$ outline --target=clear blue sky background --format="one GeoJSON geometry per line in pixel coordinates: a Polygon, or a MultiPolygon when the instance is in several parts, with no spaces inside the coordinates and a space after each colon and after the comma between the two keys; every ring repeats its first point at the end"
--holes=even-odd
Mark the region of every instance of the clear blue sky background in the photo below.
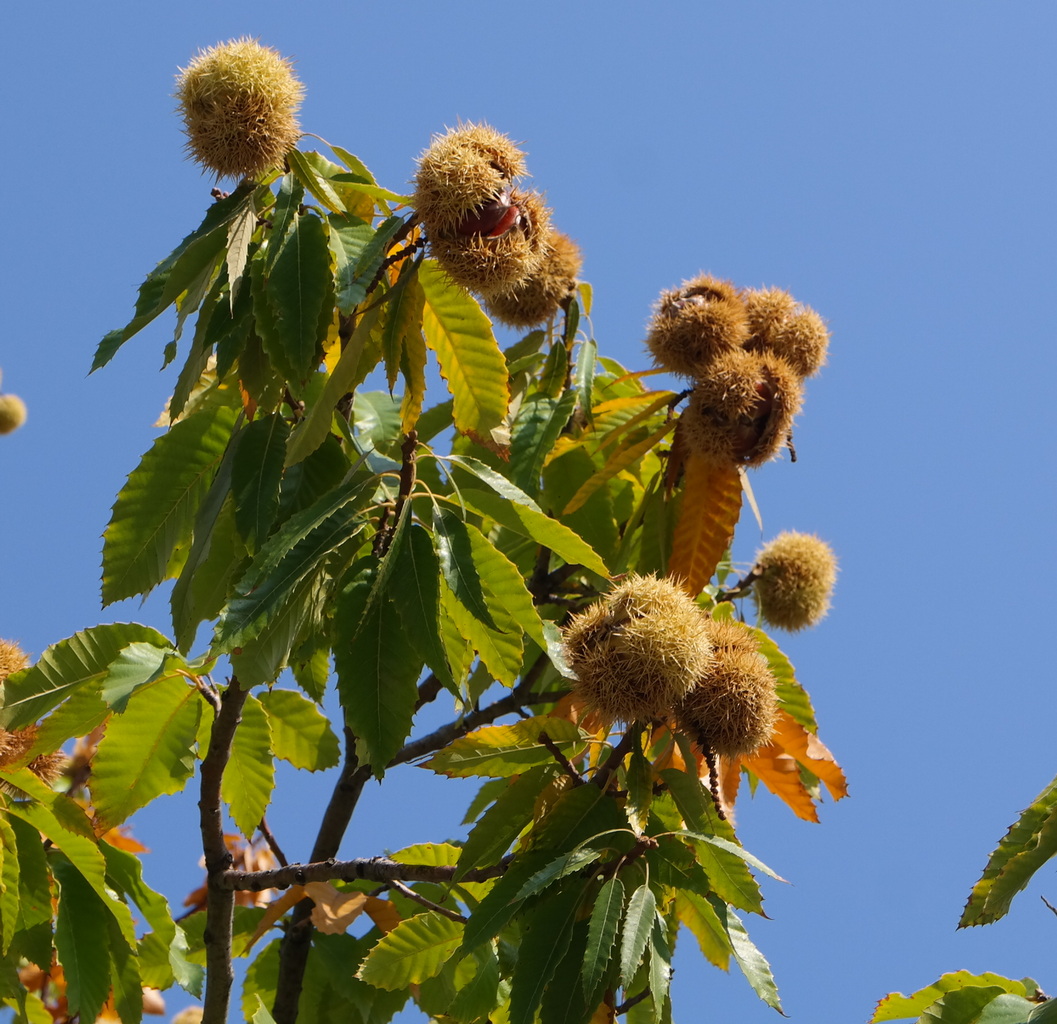
{"type": "MultiPolygon", "coordinates": [[[[85,377],[98,338],[127,320],[139,280],[202,216],[211,183],[183,158],[172,75],[200,47],[248,33],[294,57],[307,90],[303,126],[358,153],[386,186],[401,190],[432,133],[461,119],[487,120],[525,144],[535,185],[547,192],[558,226],[580,241],[597,302],[592,325],[603,351],[644,369],[643,326],[656,293],[703,269],[746,285],[782,285],[830,319],[832,362],[814,382],[796,433],[800,462],[769,464],[753,477],[768,537],[785,528],[817,532],[837,549],[843,567],[832,615],[817,629],[784,642],[815,702],[823,736],[850,776],[851,799],[823,807],[821,825],[802,823],[765,791],[738,807],[744,844],[794,884],[766,883],[768,919],[748,922],[777,975],[789,1017],[808,1024],[863,1021],[886,991],[915,989],[956,968],[1032,977],[1057,991],[1057,921],[1038,896],[1057,902],[1052,864],[997,926],[957,933],[954,926],[970,887],[1005,828],[1057,770],[1053,665],[1055,542],[1055,126],[1057,7],[1050,3],[898,0],[881,4],[822,2],[492,3],[113,2],[9,4],[0,85],[7,134],[0,348],[3,388],[25,398],[31,415],[24,429],[0,440],[0,631],[32,652],[95,622],[139,618],[166,629],[164,599],[99,611],[100,538],[114,495],[147,446],[175,375],[158,373],[167,324],[136,338],[104,372],[85,377]]],[[[468,795],[409,767],[368,798],[342,853],[353,857],[455,834],[468,795]]],[[[684,935],[673,980],[678,1021],[775,1021],[740,977],[711,969],[684,935]]],[[[152,848],[147,877],[177,903],[199,882],[191,794],[146,815],[136,831],[152,848]]],[[[299,787],[296,804],[270,814],[290,856],[304,857],[330,778],[299,787]]],[[[740,529],[736,556],[749,560],[761,538],[751,520],[740,529]]]]}

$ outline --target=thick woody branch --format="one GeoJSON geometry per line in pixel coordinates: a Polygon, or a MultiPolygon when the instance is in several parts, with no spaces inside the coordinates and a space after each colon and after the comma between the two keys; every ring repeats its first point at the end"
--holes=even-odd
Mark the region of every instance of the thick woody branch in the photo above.
{"type": "Polygon", "coordinates": [[[231,951],[234,892],[219,883],[230,867],[231,857],[225,844],[221,806],[221,787],[224,770],[229,760],[232,742],[247,695],[234,676],[221,699],[211,733],[209,747],[202,764],[199,807],[201,835],[207,873],[207,894],[205,939],[207,976],[203,1010],[203,1024],[223,1024],[227,1021],[233,974],[231,951]]]}
{"type": "MultiPolygon", "coordinates": [[[[387,885],[396,882],[427,882],[442,883],[454,881],[457,869],[455,865],[426,865],[395,862],[384,856],[343,861],[329,860],[256,872],[225,871],[218,879],[218,885],[230,891],[259,891],[272,888],[283,889],[312,882],[367,880],[387,885]]],[[[460,877],[458,881],[475,882],[497,877],[506,870],[508,858],[497,864],[469,871],[460,877]]]]}

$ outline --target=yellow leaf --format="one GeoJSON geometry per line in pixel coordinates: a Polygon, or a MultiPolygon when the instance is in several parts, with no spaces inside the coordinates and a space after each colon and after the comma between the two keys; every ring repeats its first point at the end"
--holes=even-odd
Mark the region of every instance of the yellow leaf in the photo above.
{"type": "Polygon", "coordinates": [[[686,459],[683,494],[667,574],[678,581],[690,595],[695,597],[707,585],[729,545],[740,513],[742,489],[737,467],[704,459],[696,454],[686,459]]]}
{"type": "Polygon", "coordinates": [[[364,909],[375,925],[386,935],[402,921],[399,911],[391,901],[368,896],[364,905],[364,909]]]}
{"type": "Polygon", "coordinates": [[[348,893],[339,891],[331,883],[321,882],[310,882],[304,886],[305,892],[315,903],[311,916],[313,924],[319,931],[328,934],[343,934],[355,919],[363,913],[368,897],[365,893],[357,892],[348,893]]]}
{"type": "Polygon", "coordinates": [[[750,757],[744,758],[741,763],[759,778],[769,790],[786,803],[799,818],[817,823],[819,819],[814,803],[800,779],[799,766],[795,758],[785,753],[776,744],[768,744],[750,757]]]}

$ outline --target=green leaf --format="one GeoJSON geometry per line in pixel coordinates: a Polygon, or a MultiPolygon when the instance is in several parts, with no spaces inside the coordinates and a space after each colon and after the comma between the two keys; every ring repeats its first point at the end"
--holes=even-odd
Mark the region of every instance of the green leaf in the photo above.
{"type": "MultiPolygon", "coordinates": [[[[599,787],[591,785],[580,785],[562,792],[528,835],[525,845],[534,850],[564,851],[604,833],[623,833],[628,841],[625,846],[630,846],[630,830],[626,830],[624,819],[612,800],[608,799],[599,787]]],[[[618,845],[611,838],[609,846],[618,845]]]]}
{"type": "Polygon", "coordinates": [[[142,688],[131,697],[124,712],[111,716],[94,760],[91,783],[92,799],[98,818],[112,827],[124,821],[134,812],[159,796],[180,791],[192,775],[195,761],[194,749],[203,702],[196,689],[180,675],[163,678],[142,688]]]}
{"type": "Polygon", "coordinates": [[[238,433],[231,471],[231,486],[234,499],[236,525],[249,550],[256,551],[268,536],[278,511],[280,487],[290,427],[279,414],[261,416],[238,433]]]}
{"type": "MultiPolygon", "coordinates": [[[[15,838],[16,845],[5,851],[12,856],[5,856],[4,875],[5,882],[17,879],[17,888],[15,896],[15,908],[17,912],[17,930],[31,929],[39,925],[46,924],[49,932],[49,954],[43,958],[50,961],[50,932],[52,917],[52,898],[49,866],[40,832],[31,824],[14,815],[8,814],[5,820],[15,838]]],[[[5,895],[4,907],[6,911],[8,902],[5,895]]],[[[5,923],[4,930],[6,936],[7,927],[5,923]]]]}
{"type": "Polygon", "coordinates": [[[573,530],[554,519],[526,505],[508,500],[501,496],[477,489],[461,488],[457,497],[472,511],[490,518],[503,526],[548,548],[569,564],[579,564],[603,577],[608,578],[607,566],[593,548],[573,530]]]}
{"type": "Polygon", "coordinates": [[[228,197],[213,204],[209,209],[200,227],[181,242],[174,251],[149,274],[140,289],[133,318],[124,329],[110,332],[98,346],[90,373],[106,365],[123,344],[170,306],[202,273],[205,268],[217,260],[226,243],[228,223],[240,215],[247,206],[253,203],[254,185],[240,187],[228,197]]]}
{"type": "Polygon", "coordinates": [[[542,394],[535,394],[522,403],[512,426],[510,450],[512,478],[519,487],[531,493],[538,493],[540,476],[546,458],[552,450],[557,439],[568,422],[576,406],[577,396],[576,391],[568,391],[559,401],[542,394]]]}
{"type": "Polygon", "coordinates": [[[670,982],[672,973],[671,962],[671,953],[663,917],[659,912],[655,914],[650,942],[649,978],[652,1004],[654,1009],[653,1024],[659,1024],[664,1014],[665,1004],[669,997],[670,982]]]}
{"type": "Polygon", "coordinates": [[[256,1001],[256,1006],[250,1018],[253,1024],[275,1024],[274,1019],[268,1010],[259,994],[254,994],[252,998],[256,1001]]]}
{"type": "Polygon", "coordinates": [[[1020,996],[1004,993],[1000,987],[972,988],[959,989],[948,993],[924,1011],[919,1020],[923,1024],[1024,1024],[1036,1005],[1020,996]]]}
{"type": "Polygon", "coordinates": [[[5,815],[0,814],[0,955],[7,956],[19,920],[20,898],[20,869],[15,831],[5,815]]]}
{"type": "Polygon", "coordinates": [[[122,1024],[138,1024],[142,1020],[144,995],[137,950],[126,947],[112,918],[105,918],[110,940],[110,977],[111,995],[114,1005],[122,1024]]]}
{"type": "Polygon", "coordinates": [[[218,624],[214,644],[217,651],[229,651],[253,638],[294,596],[296,588],[319,569],[322,564],[335,549],[357,535],[364,526],[359,507],[371,497],[371,487],[358,483],[353,483],[326,494],[309,508],[293,516],[268,540],[239,581],[235,595],[226,607],[218,624]]]}
{"type": "Polygon", "coordinates": [[[66,984],[66,996],[71,1014],[80,1014],[84,1020],[95,1020],[108,996],[110,987],[110,939],[107,914],[103,912],[99,898],[88,883],[65,857],[56,856],[51,859],[53,870],[60,886],[60,895],[55,935],[55,942],[59,960],[62,965],[66,984]]]}
{"type": "Polygon", "coordinates": [[[974,886],[959,923],[959,927],[990,923],[999,919],[1008,912],[1013,897],[1025,887],[1039,868],[1057,853],[1057,777],[1036,798],[1011,827],[991,855],[980,879],[974,886]]]}
{"type": "Polygon", "coordinates": [[[441,571],[448,586],[461,605],[471,612],[479,621],[494,629],[496,625],[487,605],[477,566],[473,557],[473,551],[468,525],[451,510],[435,506],[433,514],[433,541],[441,571]]]}
{"type": "Polygon", "coordinates": [[[521,854],[512,861],[507,869],[473,910],[467,923],[461,949],[465,952],[471,951],[484,942],[495,938],[506,924],[522,910],[523,904],[514,898],[526,879],[550,860],[550,854],[527,852],[521,854]]]}
{"type": "Polygon", "coordinates": [[[231,408],[217,407],[198,412],[179,422],[154,442],[117,496],[112,516],[104,534],[102,597],[105,604],[147,592],[165,579],[179,574],[197,510],[221,461],[238,413],[231,408]]]}
{"type": "Polygon", "coordinates": [[[573,375],[573,385],[577,392],[579,404],[588,422],[592,419],[592,395],[594,380],[595,363],[597,356],[597,343],[593,340],[585,340],[580,345],[573,375]]]}
{"type": "Polygon", "coordinates": [[[8,676],[0,690],[3,709],[0,713],[0,725],[11,730],[32,724],[77,690],[99,684],[106,675],[109,666],[126,646],[141,641],[164,649],[169,643],[164,636],[152,628],[134,623],[116,623],[97,626],[80,632],[47,648],[34,666],[8,676]]]}
{"type": "Polygon", "coordinates": [[[371,949],[356,976],[371,985],[388,990],[396,990],[419,983],[440,973],[447,961],[459,946],[463,935],[463,925],[433,911],[403,920],[371,949]]]}
{"type": "Polygon", "coordinates": [[[258,219],[257,212],[253,204],[247,204],[229,224],[227,232],[225,261],[229,288],[229,307],[233,311],[249,257],[251,241],[257,226],[258,219]]]}
{"type": "Polygon", "coordinates": [[[418,270],[424,295],[422,327],[427,344],[437,355],[441,373],[454,400],[453,414],[456,430],[477,439],[487,440],[491,431],[502,424],[507,413],[509,397],[506,361],[493,336],[490,322],[478,305],[462,288],[454,287],[447,275],[433,260],[425,260],[418,270]]]}
{"type": "Polygon", "coordinates": [[[778,991],[768,962],[751,941],[738,915],[719,898],[714,896],[708,898],[727,933],[736,962],[758,997],[767,1005],[782,1012],[778,991]]]}
{"type": "MultiPolygon", "coordinates": [[[[442,587],[442,606],[445,619],[442,630],[449,629],[465,640],[472,651],[477,651],[484,669],[479,674],[483,677],[489,675],[505,686],[513,687],[522,669],[524,648],[521,632],[512,616],[498,604],[490,601],[489,606],[496,628],[487,626],[460,602],[445,583],[442,587]]],[[[448,634],[442,634],[451,666],[461,665],[457,652],[451,648],[448,634]]],[[[487,601],[491,594],[489,588],[481,587],[487,601]]],[[[484,690],[477,689],[476,696],[484,690]]]]}
{"type": "Polygon", "coordinates": [[[544,650],[547,645],[542,622],[519,569],[475,527],[469,524],[464,524],[469,539],[471,556],[486,595],[489,611],[494,619],[498,617],[493,610],[496,602],[505,610],[516,625],[517,629],[532,638],[544,650]]]}
{"type": "Polygon", "coordinates": [[[335,616],[335,665],[338,677],[338,690],[348,723],[364,748],[364,757],[379,778],[410,732],[417,696],[416,683],[422,663],[402,637],[402,624],[398,613],[385,593],[371,601],[372,578],[368,577],[352,583],[340,595],[335,616]]]}
{"type": "Polygon", "coordinates": [[[458,878],[475,867],[498,862],[532,818],[535,805],[541,791],[554,777],[554,767],[542,765],[527,771],[511,780],[495,801],[494,805],[486,811],[470,832],[458,859],[458,878]]]}
{"type": "Polygon", "coordinates": [[[366,311],[359,319],[354,331],[326,382],[323,391],[306,416],[292,433],[287,448],[286,465],[290,467],[304,460],[323,444],[330,432],[337,406],[344,395],[353,390],[359,374],[362,354],[380,313],[380,306],[374,306],[366,311]]]}
{"type": "Polygon", "coordinates": [[[268,716],[274,754],[298,768],[313,771],[325,770],[338,764],[340,759],[339,742],[327,719],[314,703],[293,690],[273,689],[260,694],[260,702],[268,716]]]}
{"type": "Polygon", "coordinates": [[[598,851],[589,847],[579,846],[573,850],[563,854],[535,873],[528,879],[519,891],[516,898],[522,900],[543,891],[555,882],[570,874],[580,871],[598,860],[601,855],[598,851]]]}
{"type": "Polygon", "coordinates": [[[641,961],[651,934],[656,913],[656,898],[649,886],[644,883],[634,891],[628,901],[624,919],[620,958],[621,983],[625,988],[629,986],[641,961]]]}
{"type": "Polygon", "coordinates": [[[398,377],[406,339],[412,336],[420,337],[424,296],[416,274],[407,269],[414,264],[404,263],[397,284],[390,290],[386,318],[382,326],[381,339],[386,369],[386,377],[390,392],[394,387],[398,377]]]}
{"type": "Polygon", "coordinates": [[[973,974],[965,970],[944,974],[934,983],[906,996],[899,993],[890,993],[879,1002],[871,1019],[871,1024],[913,1017],[918,1017],[945,995],[965,989],[992,991],[996,993],[1010,993],[1025,999],[1036,994],[1022,981],[1011,979],[993,973],[973,974]]]}
{"type": "Polygon", "coordinates": [[[509,1024],[532,1024],[545,988],[565,954],[570,942],[582,894],[580,887],[572,886],[537,904],[524,918],[522,936],[511,987],[509,1024]]]}
{"type": "MultiPolygon", "coordinates": [[[[325,177],[319,174],[316,169],[308,159],[308,154],[304,154],[295,149],[287,153],[287,159],[291,170],[307,191],[322,204],[335,213],[342,214],[346,212],[344,204],[325,177]]],[[[312,156],[319,156],[313,152],[312,156]]]]}
{"type": "Polygon", "coordinates": [[[625,810],[630,824],[639,833],[644,833],[652,799],[654,780],[652,767],[637,744],[632,750],[625,776],[627,795],[625,810]]]}
{"type": "Polygon", "coordinates": [[[591,913],[582,976],[582,984],[585,995],[590,997],[604,977],[611,959],[624,909],[624,888],[620,879],[614,876],[605,882],[598,893],[591,913]]]}
{"type": "Polygon", "coordinates": [[[173,676],[178,669],[186,672],[188,668],[183,659],[175,656],[171,647],[161,648],[147,642],[135,642],[125,647],[109,666],[100,689],[100,696],[111,709],[121,713],[126,709],[129,697],[138,689],[165,676],[173,676]]]}
{"type": "Polygon", "coordinates": [[[509,777],[517,775],[536,765],[554,764],[553,754],[539,739],[540,733],[545,731],[552,742],[567,756],[574,755],[584,744],[578,727],[564,719],[542,716],[523,720],[510,725],[484,727],[457,739],[423,764],[439,774],[455,776],[476,776],[509,777]]]}
{"type": "Polygon", "coordinates": [[[681,835],[711,846],[719,850],[732,855],[779,881],[787,881],[746,850],[738,843],[718,836],[698,833],[690,831],[679,831],[676,835],[681,835]]]}
{"type": "Polygon", "coordinates": [[[333,300],[330,255],[326,227],[319,217],[306,213],[295,218],[271,269],[267,284],[269,300],[276,315],[275,334],[266,332],[263,338],[268,356],[290,382],[302,382],[321,362],[323,333],[321,323],[324,311],[333,300]]]}
{"type": "Polygon", "coordinates": [[[457,687],[447,661],[440,633],[440,604],[439,563],[428,531],[412,522],[407,528],[407,537],[399,550],[390,585],[391,596],[400,614],[404,634],[419,656],[437,677],[443,685],[453,692],[457,692],[457,687]]]}
{"type": "Polygon", "coordinates": [[[477,966],[475,974],[470,982],[462,986],[450,1008],[451,1016],[458,1020],[476,1021],[486,1017],[499,1004],[500,967],[497,955],[492,944],[478,946],[471,955],[477,966]]]}
{"type": "Polygon", "coordinates": [[[335,266],[336,303],[341,314],[348,316],[358,303],[362,302],[366,295],[367,282],[357,276],[357,264],[364,250],[375,234],[370,224],[355,217],[347,216],[329,216],[329,243],[335,266]]]}
{"type": "Polygon", "coordinates": [[[252,839],[264,815],[274,787],[274,766],[271,750],[271,735],[268,716],[261,704],[253,695],[248,695],[243,706],[241,721],[232,741],[229,761],[222,778],[222,797],[227,804],[236,826],[248,840],[252,839]]]}

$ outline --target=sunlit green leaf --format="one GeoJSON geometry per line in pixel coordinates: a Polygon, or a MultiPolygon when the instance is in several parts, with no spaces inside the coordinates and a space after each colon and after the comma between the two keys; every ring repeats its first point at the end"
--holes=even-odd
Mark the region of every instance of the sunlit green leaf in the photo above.
{"type": "Polygon", "coordinates": [[[568,756],[584,745],[578,727],[562,718],[535,717],[503,726],[484,727],[456,740],[429,759],[424,765],[439,773],[455,776],[479,776],[510,777],[536,765],[554,764],[553,754],[539,739],[540,733],[545,731],[552,743],[568,756]]]}
{"type": "Polygon", "coordinates": [[[1025,1000],[1036,995],[1037,988],[1028,986],[1024,980],[1015,980],[991,973],[975,974],[968,971],[959,971],[943,975],[934,983],[906,996],[899,993],[890,993],[879,1002],[871,1019],[871,1024],[879,1024],[886,1021],[920,1017],[927,1009],[946,995],[965,989],[989,991],[992,995],[980,1005],[984,1005],[1000,993],[1011,993],[1025,1000]]]}
{"type": "Polygon", "coordinates": [[[102,593],[104,604],[146,593],[164,579],[178,574],[187,543],[198,506],[205,495],[226,448],[237,414],[233,409],[219,407],[183,419],[156,440],[118,494],[104,537],[102,593]]]}
{"type": "Polygon", "coordinates": [[[279,505],[279,494],[289,429],[284,419],[278,415],[268,415],[257,418],[239,433],[231,470],[231,487],[234,500],[236,524],[249,550],[254,551],[264,542],[275,520],[279,505]]]}
{"type": "Polygon", "coordinates": [[[381,939],[371,950],[357,973],[360,979],[379,988],[395,990],[421,982],[438,974],[459,945],[463,934],[463,925],[435,911],[430,911],[405,920],[381,939]]]}
{"type": "Polygon", "coordinates": [[[759,998],[765,1003],[782,1013],[778,990],[770,966],[766,959],[751,941],[738,915],[718,897],[709,897],[709,901],[720,920],[729,938],[734,958],[742,972],[759,998]]]}
{"type": "Polygon", "coordinates": [[[540,475],[545,459],[575,409],[578,395],[572,390],[556,400],[545,394],[535,394],[521,404],[511,430],[511,470],[514,483],[523,490],[534,494],[538,492],[540,475]]]}
{"type": "Polygon", "coordinates": [[[302,769],[317,771],[332,767],[340,761],[340,744],[328,720],[314,703],[293,690],[273,689],[261,693],[260,702],[267,713],[271,731],[272,744],[275,755],[302,769]]]}
{"type": "Polygon", "coordinates": [[[644,883],[633,892],[628,900],[623,923],[620,957],[620,968],[622,983],[625,987],[629,985],[641,961],[651,934],[656,913],[656,899],[650,887],[644,883]]]}
{"type": "Polygon", "coordinates": [[[1035,799],[1010,828],[990,857],[980,880],[975,884],[959,923],[960,927],[990,923],[1006,915],[1014,895],[1024,889],[1041,866],[1057,854],[1057,777],[1035,799]]]}
{"type": "Polygon", "coordinates": [[[33,723],[78,689],[96,687],[105,676],[110,665],[125,647],[133,643],[142,642],[164,649],[170,645],[165,637],[156,630],[136,623],[115,623],[101,625],[80,632],[47,648],[34,666],[8,676],[0,692],[3,707],[0,724],[9,729],[20,728],[33,723]]]}
{"type": "Polygon", "coordinates": [[[66,982],[66,996],[71,1014],[81,1014],[85,1020],[95,1020],[107,997],[110,986],[110,959],[108,918],[99,898],[84,878],[64,857],[56,856],[50,861],[61,890],[56,924],[55,944],[66,982]]]}
{"type": "Polygon", "coordinates": [[[612,877],[603,884],[596,898],[591,914],[582,975],[582,986],[586,995],[593,993],[604,976],[611,960],[624,910],[624,886],[618,877],[612,877]]]}
{"type": "Polygon", "coordinates": [[[229,806],[232,819],[245,837],[252,839],[263,817],[274,787],[274,765],[271,750],[271,734],[268,716],[261,704],[253,695],[248,695],[243,706],[240,723],[232,741],[229,759],[223,775],[221,796],[229,806]]]}
{"type": "Polygon", "coordinates": [[[99,819],[112,827],[121,823],[131,814],[158,796],[177,792],[183,788],[194,770],[194,748],[203,701],[195,688],[181,675],[162,678],[142,688],[130,697],[125,712],[111,716],[94,760],[91,784],[93,804],[99,819]]]}

